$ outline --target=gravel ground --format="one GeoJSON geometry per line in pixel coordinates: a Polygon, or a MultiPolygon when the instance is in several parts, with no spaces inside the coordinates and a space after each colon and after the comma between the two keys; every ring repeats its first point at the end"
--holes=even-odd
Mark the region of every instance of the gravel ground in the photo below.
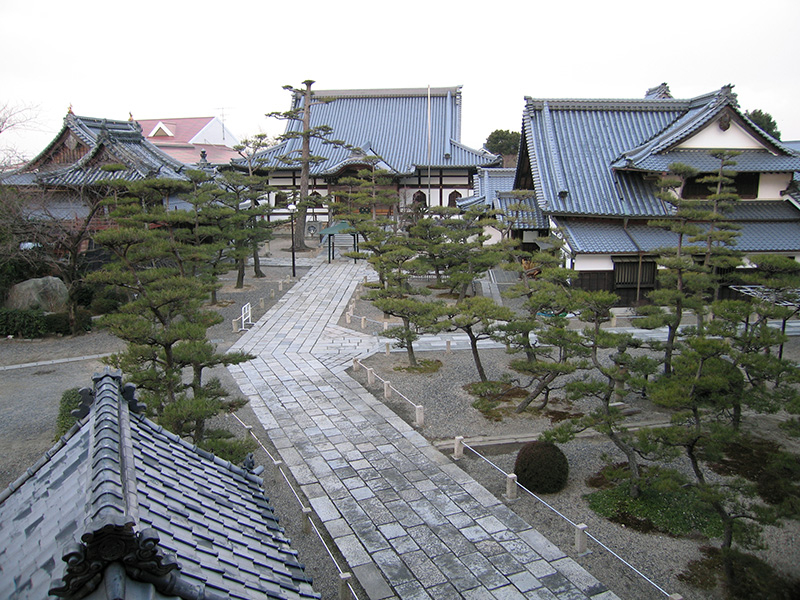
{"type": "MultiPolygon", "coordinates": [[[[535,439],[540,432],[551,426],[551,419],[513,413],[510,402],[501,421],[491,421],[471,406],[473,399],[463,388],[464,384],[479,380],[470,351],[416,353],[418,359],[440,360],[443,364],[438,373],[418,374],[395,369],[409,365],[405,351],[393,351],[390,356],[377,354],[363,361],[380,379],[387,380],[410,401],[424,406],[425,424],[420,432],[450,455],[454,436],[475,438],[475,453],[468,450],[458,464],[499,498],[505,495],[505,473],[513,473],[515,457],[522,443],[481,445],[481,439],[515,435],[522,439],[535,439]]],[[[541,499],[574,523],[586,523],[589,532],[669,594],[678,593],[687,599],[720,598],[719,592],[705,592],[690,587],[675,578],[691,560],[701,558],[699,547],[705,544],[716,545],[719,540],[680,539],[658,534],[643,534],[600,518],[588,508],[584,495],[593,491],[584,482],[605,464],[603,458],[606,454],[617,463],[625,459],[605,437],[583,436],[562,446],[571,466],[568,486],[559,493],[542,495],[541,499]]],[[[665,595],[590,539],[589,554],[578,556],[574,549],[574,527],[531,496],[522,493],[518,499],[509,503],[514,510],[607,585],[624,600],[664,599],[665,595]]],[[[800,553],[800,524],[793,522],[782,528],[767,528],[765,536],[769,549],[760,556],[784,573],[800,579],[800,567],[796,560],[800,553]]],[[[415,418],[411,404],[400,398],[384,399],[382,381],[368,387],[364,368],[350,374],[411,424],[415,418]]],[[[506,369],[510,357],[501,348],[480,351],[489,379],[499,377],[506,369]]],[[[629,399],[630,405],[642,410],[628,418],[633,421],[667,418],[642,399],[629,399]]],[[[379,334],[381,315],[367,302],[357,301],[354,314],[368,317],[372,333],[379,334]]],[[[589,403],[558,403],[554,408],[569,412],[589,411],[589,403]]],[[[800,339],[793,338],[785,351],[800,362],[800,339]]],[[[758,418],[767,429],[777,421],[774,417],[758,418]]],[[[354,319],[351,328],[361,331],[359,319],[354,319]]],[[[795,443],[793,451],[800,452],[795,443]]]]}

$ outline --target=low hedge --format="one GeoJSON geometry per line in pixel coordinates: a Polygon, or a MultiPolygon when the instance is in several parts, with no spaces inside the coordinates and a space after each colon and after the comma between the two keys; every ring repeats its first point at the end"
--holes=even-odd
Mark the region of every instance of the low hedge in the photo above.
{"type": "MultiPolygon", "coordinates": [[[[68,313],[57,313],[45,314],[39,310],[25,310],[0,308],[0,336],[12,336],[22,338],[38,338],[48,335],[71,335],[68,313]]],[[[87,310],[79,309],[77,316],[78,322],[79,331],[89,331],[91,327],[91,315],[87,310]]]]}

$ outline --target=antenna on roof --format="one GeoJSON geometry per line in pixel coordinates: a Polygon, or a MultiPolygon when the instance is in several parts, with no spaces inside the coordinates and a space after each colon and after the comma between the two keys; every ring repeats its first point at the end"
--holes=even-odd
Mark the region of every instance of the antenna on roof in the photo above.
{"type": "Polygon", "coordinates": [[[217,107],[214,109],[220,111],[220,119],[222,123],[223,127],[222,128],[222,139],[225,140],[225,130],[226,132],[225,123],[225,109],[228,108],[232,108],[230,107],[217,107]]]}

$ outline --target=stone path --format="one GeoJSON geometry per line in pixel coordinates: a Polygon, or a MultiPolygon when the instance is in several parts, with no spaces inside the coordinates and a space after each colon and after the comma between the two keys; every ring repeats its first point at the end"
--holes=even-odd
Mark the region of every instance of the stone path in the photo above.
{"type": "MultiPolygon", "coordinates": [[[[228,368],[284,461],[370,598],[437,599],[578,599],[612,600],[618,597],[462,470],[345,373],[355,357],[363,358],[381,349],[383,341],[336,325],[358,283],[372,274],[365,265],[339,259],[330,263],[305,259],[313,268],[231,348],[255,354],[255,360],[228,368]]],[[[444,337],[428,343],[445,344],[444,337]]],[[[456,335],[453,343],[464,343],[456,335]]]]}

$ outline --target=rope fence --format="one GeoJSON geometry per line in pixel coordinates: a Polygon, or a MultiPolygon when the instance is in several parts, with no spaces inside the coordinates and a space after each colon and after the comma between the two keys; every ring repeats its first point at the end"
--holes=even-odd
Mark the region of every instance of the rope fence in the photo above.
{"type": "Polygon", "coordinates": [[[274,457],[255,434],[252,426],[246,424],[234,413],[230,413],[256,442],[272,461],[273,465],[282,476],[301,508],[302,516],[302,529],[305,534],[309,534],[313,530],[339,573],[339,600],[358,600],[358,596],[351,583],[352,573],[343,569],[339,564],[330,548],[324,539],[321,532],[312,518],[313,508],[305,505],[301,497],[285,471],[283,461],[274,457]]]}
{"type": "Polygon", "coordinates": [[[415,420],[412,425],[417,428],[424,428],[424,407],[413,402],[398,390],[391,385],[390,381],[384,379],[375,373],[375,370],[362,364],[358,358],[353,358],[353,370],[357,371],[362,367],[366,369],[367,377],[367,383],[372,386],[377,378],[383,384],[384,390],[384,397],[389,400],[393,394],[401,398],[415,408],[415,420]]]}
{"type": "Polygon", "coordinates": [[[566,522],[575,529],[575,538],[574,547],[579,556],[588,553],[588,540],[590,539],[627,567],[670,600],[684,600],[680,594],[671,594],[662,588],[599,539],[587,531],[589,527],[583,523],[576,523],[530,490],[518,483],[516,475],[507,473],[497,465],[464,442],[464,436],[457,436],[454,440],[453,459],[458,460],[464,457],[464,448],[468,449],[493,468],[505,475],[506,479],[506,490],[505,497],[509,500],[516,500],[518,488],[525,492],[566,522]]]}

